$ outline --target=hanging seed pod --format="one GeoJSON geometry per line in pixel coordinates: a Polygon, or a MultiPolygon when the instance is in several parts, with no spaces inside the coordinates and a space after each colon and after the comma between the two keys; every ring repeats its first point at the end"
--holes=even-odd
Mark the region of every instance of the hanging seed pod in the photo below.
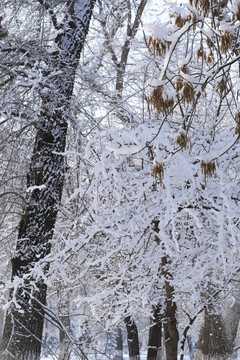
{"type": "Polygon", "coordinates": [[[207,37],[206,42],[207,45],[209,49],[213,48],[214,47],[214,43],[211,39],[207,37]]]}
{"type": "Polygon", "coordinates": [[[163,86],[159,86],[155,88],[154,89],[151,95],[148,99],[148,108],[151,112],[152,109],[156,109],[159,114],[162,113],[165,115],[169,112],[170,112],[174,105],[174,100],[171,98],[170,100],[168,97],[164,92],[164,90],[163,86]]]}
{"type": "Polygon", "coordinates": [[[204,12],[207,16],[208,15],[210,10],[210,1],[208,0],[200,0],[200,4],[199,4],[201,8],[204,12]]]}
{"type": "Polygon", "coordinates": [[[203,49],[202,46],[197,52],[197,62],[199,61],[199,57],[202,61],[204,59],[206,62],[206,53],[203,49]]]}
{"type": "Polygon", "coordinates": [[[211,50],[206,60],[207,63],[210,68],[210,64],[214,61],[214,56],[212,50],[211,50]]]}
{"type": "Polygon", "coordinates": [[[238,112],[235,117],[236,121],[236,125],[235,132],[236,135],[240,136],[240,112],[238,112]]]}
{"type": "Polygon", "coordinates": [[[162,163],[159,163],[157,161],[154,167],[152,173],[153,178],[154,176],[156,183],[157,181],[158,179],[161,185],[162,185],[163,178],[164,174],[164,168],[162,163]]]}
{"type": "Polygon", "coordinates": [[[177,93],[179,93],[179,92],[183,87],[183,80],[181,78],[177,78],[176,82],[175,83],[175,88],[177,93]]]}
{"type": "Polygon", "coordinates": [[[201,163],[201,169],[203,176],[204,174],[205,184],[208,177],[209,178],[213,176],[215,174],[216,170],[216,162],[217,161],[213,160],[209,162],[206,162],[202,160],[201,163]]]}
{"type": "Polygon", "coordinates": [[[186,103],[194,103],[195,99],[195,92],[192,84],[187,82],[184,82],[183,89],[183,95],[182,99],[185,106],[186,103]]]}
{"type": "Polygon", "coordinates": [[[167,50],[170,46],[170,42],[159,40],[161,39],[155,39],[151,36],[149,37],[148,46],[147,44],[149,52],[152,50],[153,50],[154,59],[157,56],[161,57],[165,55],[167,50]]]}
{"type": "Polygon", "coordinates": [[[194,3],[196,9],[198,6],[199,0],[195,0],[194,3]]]}
{"type": "Polygon", "coordinates": [[[180,28],[183,27],[186,22],[186,19],[182,18],[180,14],[178,14],[175,19],[175,25],[180,28]]]}
{"type": "Polygon", "coordinates": [[[179,72],[180,71],[186,74],[189,74],[189,69],[187,65],[186,64],[184,65],[183,66],[179,68],[179,72]]]}
{"type": "Polygon", "coordinates": [[[230,33],[228,32],[224,32],[221,36],[221,50],[225,55],[230,48],[232,43],[232,37],[230,33]]]}
{"type": "Polygon", "coordinates": [[[184,132],[181,132],[179,136],[178,136],[176,140],[177,144],[178,145],[180,146],[182,151],[185,150],[186,150],[188,144],[192,145],[191,144],[190,140],[184,132]]]}
{"type": "Polygon", "coordinates": [[[218,93],[222,96],[225,92],[227,88],[226,81],[224,79],[220,79],[222,80],[218,83],[217,89],[218,93]]]}

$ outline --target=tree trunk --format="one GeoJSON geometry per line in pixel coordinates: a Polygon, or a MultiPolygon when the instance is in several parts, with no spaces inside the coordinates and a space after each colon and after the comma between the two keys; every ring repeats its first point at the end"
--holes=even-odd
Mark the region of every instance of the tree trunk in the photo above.
{"type": "Polygon", "coordinates": [[[228,360],[234,358],[234,346],[238,328],[240,314],[239,304],[238,303],[228,310],[227,314],[227,318],[228,319],[224,320],[221,314],[212,313],[211,309],[205,309],[204,322],[203,326],[201,329],[198,342],[195,356],[195,360],[228,360]]]}
{"type": "MultiPolygon", "coordinates": [[[[21,219],[18,236],[16,251],[12,261],[12,278],[15,283],[15,288],[10,295],[13,300],[12,304],[7,313],[1,346],[1,360],[38,360],[40,356],[47,286],[41,278],[33,270],[37,263],[51,252],[51,241],[62,194],[65,169],[62,153],[65,149],[67,130],[67,123],[65,119],[65,115],[70,105],[69,101],[72,95],[76,71],[90,21],[94,0],[75,0],[69,5],[66,23],[60,25],[61,31],[55,40],[58,50],[49,57],[49,68],[42,93],[42,107],[29,171],[27,177],[27,185],[29,189],[26,210],[21,219]],[[48,76],[54,71],[55,75],[51,75],[51,84],[48,76]]],[[[48,265],[41,269],[45,272],[48,270],[48,265]]],[[[46,5],[48,2],[39,2],[46,5]]]]}
{"type": "Polygon", "coordinates": [[[195,356],[196,348],[196,342],[192,340],[193,339],[189,336],[187,336],[187,341],[188,345],[189,353],[190,360],[194,360],[195,356]]]}
{"type": "Polygon", "coordinates": [[[69,313],[70,311],[69,294],[63,294],[63,292],[60,284],[60,288],[58,294],[58,303],[59,317],[61,321],[62,328],[59,329],[59,353],[58,360],[68,360],[70,359],[71,351],[71,342],[68,336],[71,330],[70,315],[69,313]]]}
{"type": "Polygon", "coordinates": [[[167,261],[166,257],[162,257],[162,264],[163,272],[165,276],[166,300],[166,305],[165,320],[163,325],[164,331],[165,342],[166,356],[166,360],[177,360],[178,348],[179,335],[177,327],[177,323],[176,314],[177,309],[176,304],[173,299],[174,292],[174,288],[170,283],[168,279],[170,279],[170,275],[168,271],[164,270],[166,265],[167,265],[167,261]]]}
{"type": "Polygon", "coordinates": [[[127,340],[129,355],[129,360],[140,360],[140,351],[138,335],[138,330],[136,325],[133,319],[129,316],[124,319],[126,325],[127,333],[127,340]]]}
{"type": "Polygon", "coordinates": [[[116,349],[113,358],[115,360],[123,360],[123,342],[122,331],[121,327],[117,327],[116,332],[116,349]]]}
{"type": "Polygon", "coordinates": [[[159,306],[155,306],[153,309],[153,316],[151,320],[152,324],[150,324],[149,335],[148,345],[147,360],[161,360],[163,359],[162,348],[162,318],[160,314],[160,310],[159,306]]]}

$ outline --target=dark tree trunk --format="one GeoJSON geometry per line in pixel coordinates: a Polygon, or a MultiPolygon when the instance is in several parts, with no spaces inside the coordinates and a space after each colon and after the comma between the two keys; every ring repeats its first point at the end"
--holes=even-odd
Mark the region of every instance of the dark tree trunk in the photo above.
{"type": "Polygon", "coordinates": [[[204,323],[199,336],[195,358],[197,360],[228,360],[234,358],[234,350],[235,340],[237,333],[239,321],[239,312],[240,308],[238,303],[228,310],[226,321],[224,320],[221,314],[217,314],[210,310],[213,309],[205,309],[204,319],[204,323]]]}
{"type": "Polygon", "coordinates": [[[169,280],[170,280],[171,276],[166,269],[167,260],[165,256],[162,260],[162,270],[165,276],[166,302],[166,308],[164,324],[163,323],[165,342],[166,360],[177,360],[178,347],[179,335],[177,327],[177,322],[176,313],[177,309],[175,301],[173,299],[174,293],[174,289],[169,280]]]}
{"type": "Polygon", "coordinates": [[[127,340],[129,355],[129,360],[140,360],[140,350],[138,334],[138,330],[136,325],[133,319],[129,316],[124,319],[126,325],[127,333],[127,340]]]}
{"type": "Polygon", "coordinates": [[[160,314],[160,308],[161,307],[157,306],[153,308],[153,318],[152,316],[149,332],[148,349],[147,356],[147,360],[161,360],[162,358],[162,317],[160,314]]]}
{"type": "MultiPolygon", "coordinates": [[[[51,242],[59,206],[61,201],[65,169],[62,153],[65,149],[67,126],[65,115],[69,108],[69,101],[72,95],[76,70],[89,25],[93,6],[95,0],[75,0],[69,5],[66,23],[60,25],[61,31],[56,39],[58,51],[50,56],[47,76],[42,93],[42,107],[29,171],[27,177],[27,185],[29,189],[26,208],[20,223],[16,251],[12,261],[12,279],[17,281],[19,285],[10,295],[14,300],[6,316],[5,324],[1,346],[1,360],[38,360],[40,356],[44,316],[44,306],[46,302],[46,284],[32,271],[39,261],[51,252],[51,242]],[[51,84],[48,79],[52,71],[60,75],[51,75],[51,84]]],[[[46,6],[47,2],[38,1],[46,6]]],[[[42,271],[48,270],[47,264],[42,271]]]]}

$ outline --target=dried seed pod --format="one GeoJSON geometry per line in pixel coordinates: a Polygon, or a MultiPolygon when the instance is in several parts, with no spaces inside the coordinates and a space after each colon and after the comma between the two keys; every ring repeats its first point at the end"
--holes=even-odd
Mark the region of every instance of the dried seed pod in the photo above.
{"type": "Polygon", "coordinates": [[[181,132],[179,136],[177,137],[176,141],[179,146],[180,146],[182,151],[185,150],[186,150],[188,142],[189,144],[190,142],[190,140],[185,133],[186,132],[181,132]]]}
{"type": "Polygon", "coordinates": [[[208,178],[212,177],[215,173],[216,171],[216,167],[217,165],[215,160],[209,161],[211,162],[206,162],[202,160],[201,163],[201,167],[202,175],[203,173],[205,180],[205,184],[207,179],[208,178]]]}
{"type": "Polygon", "coordinates": [[[225,55],[230,48],[232,43],[232,37],[230,33],[228,32],[224,32],[223,34],[222,32],[221,39],[221,50],[225,55]]]}
{"type": "Polygon", "coordinates": [[[162,113],[165,115],[172,109],[174,104],[174,100],[171,98],[170,100],[168,97],[164,92],[164,88],[163,86],[159,86],[155,88],[154,89],[151,95],[148,99],[148,108],[151,112],[152,108],[157,110],[158,113],[162,113]]]}
{"type": "Polygon", "coordinates": [[[197,52],[197,63],[199,60],[200,57],[203,61],[203,58],[206,62],[206,53],[203,49],[202,46],[197,52]]]}
{"type": "Polygon", "coordinates": [[[178,94],[179,92],[183,87],[183,80],[181,78],[177,78],[176,82],[175,83],[175,88],[177,92],[178,94]]]}
{"type": "Polygon", "coordinates": [[[185,106],[186,103],[194,103],[195,99],[195,92],[192,84],[187,82],[184,82],[183,89],[183,95],[182,99],[185,106]]]}
{"type": "Polygon", "coordinates": [[[181,66],[179,70],[184,73],[187,74],[189,74],[189,69],[187,65],[186,64],[182,66],[182,68],[181,66]]]}
{"type": "Polygon", "coordinates": [[[164,177],[164,168],[162,163],[155,162],[157,163],[155,165],[152,172],[152,176],[154,177],[156,181],[159,180],[161,185],[162,185],[163,175],[164,177]]]}
{"type": "Polygon", "coordinates": [[[170,43],[166,41],[163,41],[159,39],[154,39],[151,35],[149,38],[148,45],[148,49],[150,52],[152,48],[153,52],[154,58],[157,56],[161,57],[165,55],[167,50],[168,48],[169,50],[170,43]]]}
{"type": "Polygon", "coordinates": [[[221,96],[224,94],[227,88],[226,81],[224,79],[220,79],[222,80],[218,83],[217,90],[221,96]]]}
{"type": "Polygon", "coordinates": [[[210,1],[208,0],[200,0],[200,4],[199,4],[201,8],[204,12],[207,16],[208,15],[210,10],[210,1]]]}
{"type": "Polygon", "coordinates": [[[214,56],[212,51],[211,50],[206,60],[207,63],[210,67],[210,65],[214,60],[214,56]]]}
{"type": "Polygon", "coordinates": [[[211,39],[207,37],[206,42],[207,45],[210,49],[214,47],[214,43],[211,39]]]}
{"type": "Polygon", "coordinates": [[[237,126],[236,126],[235,130],[235,134],[240,136],[240,112],[238,112],[235,117],[237,126]]]}
{"type": "Polygon", "coordinates": [[[180,14],[178,14],[175,19],[175,25],[180,28],[186,23],[186,19],[182,18],[180,14]]]}

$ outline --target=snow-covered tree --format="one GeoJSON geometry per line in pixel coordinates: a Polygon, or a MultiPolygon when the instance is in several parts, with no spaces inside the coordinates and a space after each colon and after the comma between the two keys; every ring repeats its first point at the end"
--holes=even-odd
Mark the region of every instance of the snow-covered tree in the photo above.
{"type": "Polygon", "coordinates": [[[8,117],[23,119],[35,127],[35,139],[27,179],[27,196],[24,210],[19,226],[16,252],[12,258],[12,278],[14,287],[11,292],[12,301],[7,313],[1,346],[1,359],[39,359],[41,351],[41,343],[44,319],[47,286],[44,280],[44,274],[50,267],[46,264],[38,267],[39,261],[51,252],[51,244],[56,218],[61,200],[65,169],[63,153],[65,149],[67,132],[67,115],[70,109],[76,72],[87,32],[94,2],[90,0],[82,1],[66,1],[56,2],[39,0],[32,3],[22,2],[17,11],[15,1],[7,5],[6,17],[12,16],[12,26],[1,47],[1,54],[7,54],[10,64],[3,65],[3,75],[6,79],[2,92],[2,109],[1,113],[2,121],[7,121],[8,117]],[[32,19],[26,32],[24,19],[28,13],[32,19]],[[7,106],[14,96],[17,96],[18,102],[17,106],[7,106]],[[25,100],[22,105],[20,99],[22,94],[25,100]],[[25,107],[30,109],[27,115],[24,111],[25,107]],[[32,118],[28,117],[30,112],[35,112],[32,118]]]}

